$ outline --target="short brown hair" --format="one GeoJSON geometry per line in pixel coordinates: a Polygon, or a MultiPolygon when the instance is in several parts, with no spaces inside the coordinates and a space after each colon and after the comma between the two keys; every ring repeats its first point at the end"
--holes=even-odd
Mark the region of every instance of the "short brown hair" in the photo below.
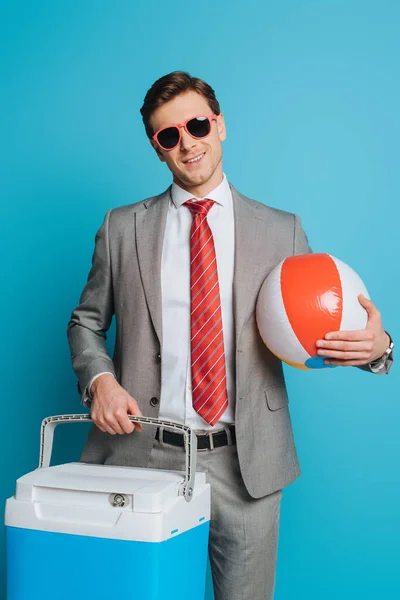
{"type": "Polygon", "coordinates": [[[202,96],[208,103],[213,113],[219,115],[221,111],[219,103],[211,86],[201,79],[192,76],[188,73],[183,71],[174,71],[158,79],[151,87],[146,94],[142,108],[140,110],[147,135],[150,139],[153,136],[154,132],[149,122],[152,114],[158,107],[179,95],[188,91],[193,90],[202,96]]]}

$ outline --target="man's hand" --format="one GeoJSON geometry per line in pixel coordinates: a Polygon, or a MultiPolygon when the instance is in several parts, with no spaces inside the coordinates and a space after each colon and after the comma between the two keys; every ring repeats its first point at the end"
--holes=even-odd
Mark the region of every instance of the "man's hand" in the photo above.
{"type": "Polygon", "coordinates": [[[389,346],[390,340],[383,328],[380,313],[371,301],[367,299],[364,295],[360,294],[358,297],[359,302],[366,310],[368,314],[368,320],[365,330],[343,331],[331,332],[326,335],[324,340],[318,340],[316,344],[318,348],[318,355],[330,357],[323,361],[327,364],[342,366],[360,366],[371,362],[381,357],[389,346]]]}
{"type": "Polygon", "coordinates": [[[142,425],[133,423],[129,420],[128,415],[143,416],[135,399],[131,397],[127,391],[120,386],[112,374],[105,374],[98,377],[92,384],[91,391],[93,398],[91,405],[91,418],[100,430],[112,434],[127,434],[132,433],[135,428],[139,431],[143,429],[142,425]]]}

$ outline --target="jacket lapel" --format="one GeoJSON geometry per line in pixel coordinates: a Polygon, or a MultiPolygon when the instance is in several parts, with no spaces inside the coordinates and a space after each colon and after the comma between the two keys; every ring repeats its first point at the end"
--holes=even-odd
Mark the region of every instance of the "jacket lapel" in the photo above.
{"type": "Polygon", "coordinates": [[[148,307],[154,328],[161,346],[162,342],[162,309],[161,286],[161,268],[162,252],[165,228],[170,198],[170,187],[165,192],[144,202],[145,210],[136,213],[136,230],[137,252],[140,272],[148,307]]]}
{"type": "MultiPolygon", "coordinates": [[[[276,264],[275,253],[268,242],[273,236],[270,228],[267,236],[267,229],[270,220],[264,211],[260,211],[257,203],[242,195],[231,185],[233,199],[235,226],[235,249],[233,291],[233,306],[237,345],[243,324],[247,317],[254,313],[256,300],[262,283],[268,273],[276,264]]],[[[162,309],[161,286],[161,266],[163,242],[170,198],[170,187],[165,192],[144,202],[144,210],[136,212],[136,238],[139,267],[147,303],[153,325],[160,343],[162,345],[162,309]]]]}

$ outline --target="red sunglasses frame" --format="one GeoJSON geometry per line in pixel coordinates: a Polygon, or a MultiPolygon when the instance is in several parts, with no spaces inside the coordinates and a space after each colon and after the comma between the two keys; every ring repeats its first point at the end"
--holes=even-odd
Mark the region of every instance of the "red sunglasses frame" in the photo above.
{"type": "Polygon", "coordinates": [[[182,135],[181,130],[182,128],[185,129],[186,133],[195,139],[204,139],[210,135],[212,127],[212,121],[217,121],[218,115],[215,114],[211,115],[199,115],[191,117],[184,122],[179,124],[169,125],[171,126],[161,128],[151,137],[162,149],[166,151],[170,151],[176,148],[180,144],[182,135]],[[205,118],[209,121],[210,127],[210,132],[205,136],[197,137],[191,134],[188,130],[186,126],[189,121],[200,118],[205,118]],[[159,142],[158,138],[158,134],[166,129],[170,129],[171,128],[178,128],[179,138],[177,144],[171,148],[166,148],[159,142]]]}

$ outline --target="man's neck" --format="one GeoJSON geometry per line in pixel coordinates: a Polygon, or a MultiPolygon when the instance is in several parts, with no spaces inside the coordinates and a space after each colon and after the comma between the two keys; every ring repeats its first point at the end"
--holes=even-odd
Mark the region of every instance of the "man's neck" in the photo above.
{"type": "Polygon", "coordinates": [[[222,169],[220,173],[214,173],[212,177],[206,182],[202,184],[195,186],[191,186],[182,182],[178,179],[174,177],[174,183],[195,197],[200,198],[204,198],[221,184],[224,178],[222,169]]]}

